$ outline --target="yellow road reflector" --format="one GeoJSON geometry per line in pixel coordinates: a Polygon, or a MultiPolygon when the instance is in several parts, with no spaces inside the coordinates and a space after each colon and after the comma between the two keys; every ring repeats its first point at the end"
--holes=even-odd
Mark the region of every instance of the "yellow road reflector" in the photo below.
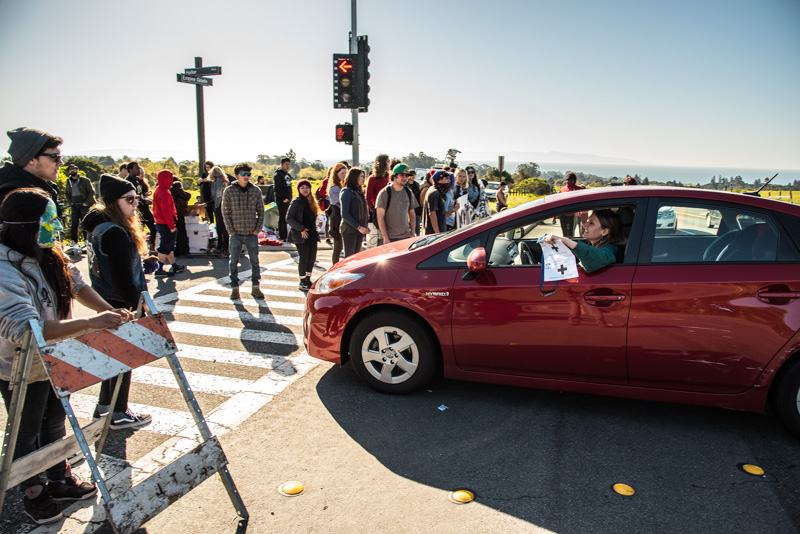
{"type": "Polygon", "coordinates": [[[453,503],[460,504],[465,504],[469,503],[473,501],[475,497],[474,492],[466,489],[460,489],[454,491],[450,493],[449,498],[453,503]]]}
{"type": "Polygon", "coordinates": [[[301,482],[295,481],[291,481],[283,484],[278,488],[279,493],[285,496],[296,496],[300,494],[304,491],[304,486],[301,482]]]}
{"type": "Polygon", "coordinates": [[[763,476],[766,472],[758,466],[751,464],[740,464],[740,468],[745,472],[752,475],[759,476],[763,476]]]}
{"type": "Polygon", "coordinates": [[[617,493],[624,496],[630,496],[635,493],[634,489],[630,485],[618,483],[613,485],[612,489],[617,493]]]}

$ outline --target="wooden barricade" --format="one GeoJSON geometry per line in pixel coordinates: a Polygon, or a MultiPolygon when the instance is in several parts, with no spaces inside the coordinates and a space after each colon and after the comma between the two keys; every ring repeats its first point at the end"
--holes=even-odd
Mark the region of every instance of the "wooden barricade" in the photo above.
{"type": "MultiPolygon", "coordinates": [[[[0,510],[7,490],[81,450],[101,497],[107,517],[116,534],[133,532],[212,475],[218,473],[238,515],[244,519],[248,519],[248,513],[227,468],[227,460],[218,439],[213,437],[176,356],[177,348],[165,319],[156,309],[148,293],[143,292],[137,319],[112,330],[103,330],[47,345],[37,321],[32,320],[16,361],[15,374],[12,378],[13,392],[0,461],[0,510]],[[115,377],[165,356],[201,435],[202,443],[121,495],[112,498],[88,444],[97,441],[96,456],[100,456],[113,413],[113,407],[105,416],[81,428],[69,402],[70,393],[115,377]],[[16,460],[12,461],[32,361],[38,357],[42,358],[53,388],[61,400],[74,434],[16,460]]],[[[110,404],[114,406],[122,380],[118,380],[110,404]]]]}

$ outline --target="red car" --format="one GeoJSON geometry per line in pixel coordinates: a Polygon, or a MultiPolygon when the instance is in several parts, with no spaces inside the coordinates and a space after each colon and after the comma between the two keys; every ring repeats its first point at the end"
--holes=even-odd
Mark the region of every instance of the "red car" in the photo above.
{"type": "Polygon", "coordinates": [[[800,206],[749,195],[683,188],[627,187],[588,190],[542,198],[449,233],[408,239],[347,257],[322,276],[308,295],[304,319],[304,341],[309,355],[343,365],[347,360],[371,387],[387,393],[407,393],[424,386],[439,369],[448,378],[763,412],[769,405],[794,433],[800,434],[800,206]],[[540,284],[542,251],[537,238],[548,233],[562,235],[561,220],[573,216],[577,233],[588,211],[606,208],[617,213],[625,234],[620,261],[589,273],[580,269],[577,279],[540,284]],[[675,223],[667,230],[659,228],[665,212],[674,213],[675,223]],[[719,213],[719,223],[708,229],[707,213],[719,213]]]}

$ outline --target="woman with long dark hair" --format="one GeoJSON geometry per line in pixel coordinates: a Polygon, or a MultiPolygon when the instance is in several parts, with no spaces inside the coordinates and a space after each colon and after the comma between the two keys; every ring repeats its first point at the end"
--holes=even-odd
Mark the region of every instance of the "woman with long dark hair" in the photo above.
{"type": "MultiPolygon", "coordinates": [[[[0,241],[0,391],[7,409],[11,401],[12,366],[31,319],[38,321],[46,341],[77,336],[94,330],[117,327],[132,318],[130,312],[113,308],[85,283],[78,269],[66,259],[58,243],[57,233],[62,228],[57,218],[56,206],[47,194],[39,189],[27,188],[13,191],[5,199],[0,209],[3,225],[0,241]],[[80,319],[71,319],[71,302],[73,298],[99,313],[80,319]]],[[[31,367],[13,458],[19,458],[66,436],[64,408],[52,387],[41,359],[35,357],[31,367]]],[[[62,516],[57,502],[72,502],[89,498],[96,494],[95,486],[74,476],[68,463],[63,459],[53,458],[53,466],[46,470],[46,485],[40,473],[21,483],[25,513],[39,525],[59,520],[62,516]]]]}
{"type": "Polygon", "coordinates": [[[368,216],[367,206],[363,190],[363,186],[365,179],[365,173],[361,168],[353,167],[348,171],[345,182],[345,186],[342,190],[340,196],[342,220],[340,227],[343,242],[345,258],[361,251],[365,235],[370,232],[367,226],[368,216]]]}
{"type": "Polygon", "coordinates": [[[309,180],[303,179],[297,182],[298,195],[292,201],[288,210],[286,220],[291,229],[288,238],[289,242],[295,244],[299,255],[298,269],[300,279],[299,290],[308,291],[311,287],[311,277],[316,259],[319,237],[316,225],[319,208],[311,192],[311,184],[309,180]]]}
{"type": "MultiPolygon", "coordinates": [[[[134,310],[138,307],[141,293],[147,290],[141,255],[147,253],[142,225],[136,208],[139,200],[130,184],[111,175],[103,174],[99,183],[99,193],[103,203],[92,209],[83,220],[83,226],[87,233],[90,252],[88,259],[90,280],[94,289],[113,307],[134,310]]],[[[140,427],[151,422],[151,416],[146,414],[136,414],[128,406],[131,372],[123,374],[119,393],[114,407],[110,426],[112,430],[140,427]]],[[[109,411],[116,380],[111,378],[102,383],[94,418],[102,417],[109,411]]],[[[155,258],[149,257],[148,265],[156,265],[155,258]]]]}
{"type": "Polygon", "coordinates": [[[582,224],[582,236],[586,239],[587,243],[576,241],[567,237],[562,237],[552,234],[548,234],[544,241],[552,245],[559,241],[572,250],[575,255],[580,266],[588,273],[593,272],[603,267],[623,260],[623,248],[617,244],[625,241],[625,236],[622,230],[619,214],[609,209],[600,209],[589,212],[586,222],[582,224]]]}
{"type": "Polygon", "coordinates": [[[330,202],[330,206],[328,219],[329,227],[329,231],[332,241],[332,264],[336,264],[340,259],[341,254],[343,247],[342,235],[340,229],[341,219],[342,221],[340,197],[342,188],[346,179],[346,175],[348,170],[346,165],[340,162],[335,165],[332,172],[332,177],[328,189],[328,197],[330,202]]]}

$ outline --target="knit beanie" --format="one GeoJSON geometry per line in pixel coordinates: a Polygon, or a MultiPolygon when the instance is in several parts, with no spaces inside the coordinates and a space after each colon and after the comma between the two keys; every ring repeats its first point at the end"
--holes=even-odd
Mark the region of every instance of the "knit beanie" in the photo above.
{"type": "Polygon", "coordinates": [[[311,183],[309,180],[305,179],[302,179],[297,182],[297,188],[299,193],[299,188],[304,185],[309,187],[310,189],[311,187],[311,183]]]}
{"type": "Polygon", "coordinates": [[[11,141],[8,152],[12,159],[13,165],[19,168],[23,167],[40,152],[49,139],[56,138],[42,131],[25,127],[21,127],[16,129],[8,131],[7,134],[11,141]]]}
{"type": "Polygon", "coordinates": [[[99,190],[101,198],[104,204],[108,206],[109,205],[121,197],[129,191],[135,191],[135,188],[131,182],[110,174],[103,174],[100,179],[99,184],[99,190]]]}

